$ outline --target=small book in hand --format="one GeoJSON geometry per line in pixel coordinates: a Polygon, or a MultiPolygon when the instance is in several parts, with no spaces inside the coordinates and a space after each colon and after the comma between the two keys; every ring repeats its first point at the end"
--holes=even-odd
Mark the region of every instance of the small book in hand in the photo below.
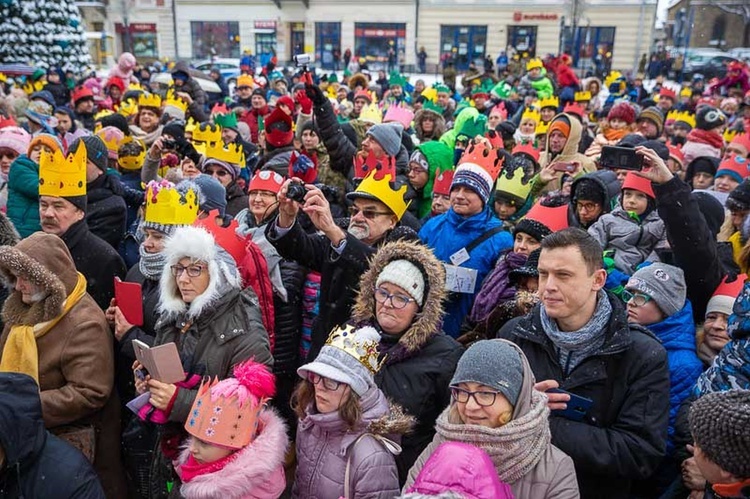
{"type": "Polygon", "coordinates": [[[145,343],[139,340],[133,339],[132,343],[137,360],[143,365],[143,367],[152,378],[164,383],[176,383],[184,380],[185,375],[176,345],[172,342],[157,346],[150,347],[145,343]]]}

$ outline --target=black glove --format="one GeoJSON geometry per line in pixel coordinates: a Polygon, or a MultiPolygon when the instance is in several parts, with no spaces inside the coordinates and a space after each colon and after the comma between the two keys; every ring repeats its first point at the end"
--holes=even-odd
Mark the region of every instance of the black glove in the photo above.
{"type": "Polygon", "coordinates": [[[306,94],[312,101],[315,106],[320,106],[326,101],[326,97],[321,89],[317,85],[311,84],[305,84],[305,90],[306,94]]]}

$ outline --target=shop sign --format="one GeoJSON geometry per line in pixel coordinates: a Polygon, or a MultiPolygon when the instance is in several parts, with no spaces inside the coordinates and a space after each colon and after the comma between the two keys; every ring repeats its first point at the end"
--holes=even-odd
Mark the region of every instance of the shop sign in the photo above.
{"type": "Polygon", "coordinates": [[[405,30],[389,29],[363,28],[365,29],[360,28],[356,30],[355,35],[359,37],[389,37],[387,38],[405,37],[405,30]]]}
{"type": "MultiPolygon", "coordinates": [[[[146,23],[130,23],[127,30],[131,33],[157,33],[156,24],[146,23]]],[[[117,33],[125,33],[126,29],[124,25],[120,23],[115,23],[115,28],[117,33]]]]}
{"type": "Polygon", "coordinates": [[[559,18],[558,14],[554,13],[524,13],[519,11],[513,13],[513,22],[530,21],[557,21],[559,18]]]}
{"type": "Polygon", "coordinates": [[[291,23],[291,30],[295,32],[304,31],[305,29],[305,23],[303,22],[293,22],[295,23],[291,23]]]}
{"type": "Polygon", "coordinates": [[[254,25],[255,29],[276,29],[276,21],[274,20],[255,20],[254,25]]]}

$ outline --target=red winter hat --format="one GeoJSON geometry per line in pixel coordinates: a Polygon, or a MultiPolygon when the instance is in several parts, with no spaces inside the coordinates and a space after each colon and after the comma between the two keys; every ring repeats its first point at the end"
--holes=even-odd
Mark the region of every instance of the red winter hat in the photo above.
{"type": "Polygon", "coordinates": [[[438,194],[446,196],[450,196],[450,188],[453,180],[454,174],[454,170],[445,170],[438,175],[434,182],[433,189],[433,194],[438,194]]]}
{"type": "Polygon", "coordinates": [[[74,105],[78,102],[85,99],[89,98],[93,100],[94,98],[94,94],[90,88],[79,86],[81,87],[76,87],[72,93],[72,101],[74,105]]]}
{"type": "Polygon", "coordinates": [[[636,113],[634,107],[627,103],[623,102],[619,103],[612,107],[607,116],[607,120],[618,119],[624,121],[629,125],[631,125],[635,122],[636,118],[636,113]]]}
{"type": "Polygon", "coordinates": [[[522,153],[530,156],[538,165],[539,161],[540,153],[537,149],[536,150],[530,142],[527,142],[522,144],[518,144],[514,147],[512,151],[512,155],[520,154],[522,153]]]}
{"type": "Polygon", "coordinates": [[[568,216],[568,205],[564,205],[557,207],[549,207],[537,202],[529,211],[522,220],[535,221],[545,226],[551,232],[556,232],[569,227],[568,216]]]}
{"type": "Polygon", "coordinates": [[[264,125],[266,137],[266,141],[272,146],[277,148],[289,145],[293,142],[294,134],[292,128],[293,126],[292,117],[278,107],[264,118],[264,125]]]}
{"type": "Polygon", "coordinates": [[[737,144],[744,146],[750,153],[750,133],[743,133],[741,134],[737,134],[730,143],[737,144]]]}
{"type": "Polygon", "coordinates": [[[727,315],[731,315],[733,311],[733,305],[743,288],[747,278],[747,274],[740,274],[732,283],[727,282],[728,277],[725,277],[716,289],[706,308],[706,315],[713,312],[723,313],[727,315]]]}
{"type": "Polygon", "coordinates": [[[669,152],[669,157],[673,159],[678,162],[681,167],[684,167],[684,163],[685,159],[684,155],[679,146],[667,145],[669,152]]]}
{"type": "Polygon", "coordinates": [[[261,170],[255,174],[251,180],[248,188],[248,192],[259,190],[273,192],[274,194],[278,194],[284,181],[284,177],[274,171],[268,170],[261,170]]]}
{"type": "Polygon", "coordinates": [[[276,100],[276,104],[277,108],[280,104],[286,105],[290,110],[294,111],[295,107],[294,101],[293,100],[290,96],[286,95],[280,97],[276,100]]]}
{"type": "Polygon", "coordinates": [[[622,190],[629,189],[638,191],[645,194],[655,200],[655,195],[652,186],[651,181],[632,172],[628,172],[622,185],[622,190]]]}
{"type": "Polygon", "coordinates": [[[125,91],[125,84],[124,82],[121,78],[114,76],[109,79],[107,83],[107,87],[115,86],[119,89],[121,93],[125,91]]]}

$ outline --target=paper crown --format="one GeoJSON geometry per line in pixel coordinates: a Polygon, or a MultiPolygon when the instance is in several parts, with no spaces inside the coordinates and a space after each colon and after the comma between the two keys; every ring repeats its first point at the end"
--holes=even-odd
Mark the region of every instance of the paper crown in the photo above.
{"type": "Polygon", "coordinates": [[[353,193],[367,194],[369,197],[374,198],[387,206],[397,217],[399,221],[412,201],[406,202],[404,198],[408,190],[406,183],[397,189],[391,188],[391,183],[395,176],[388,173],[383,176],[382,179],[378,179],[377,173],[373,171],[365,177],[353,193]]]}
{"type": "Polygon", "coordinates": [[[459,161],[457,166],[470,165],[475,165],[487,172],[494,183],[504,165],[505,156],[498,151],[487,147],[484,143],[480,142],[471,144],[464,152],[459,161]]]}
{"type": "Polygon", "coordinates": [[[187,121],[185,125],[184,131],[191,134],[194,132],[198,125],[198,123],[194,120],[192,116],[191,116],[187,121]]]}
{"type": "Polygon", "coordinates": [[[225,145],[221,142],[213,142],[206,144],[205,155],[207,158],[214,159],[241,167],[245,165],[244,151],[240,144],[232,143],[225,145]]]}
{"type": "Polygon", "coordinates": [[[354,158],[354,179],[363,179],[373,172],[377,180],[382,180],[385,175],[391,175],[391,178],[396,178],[396,172],[395,157],[385,155],[377,159],[374,154],[370,153],[365,158],[363,154],[357,154],[354,158]]]}
{"type": "Polygon", "coordinates": [[[739,132],[735,129],[733,129],[727,128],[723,133],[723,137],[725,142],[728,143],[732,142],[739,132]]]}
{"type": "Polygon", "coordinates": [[[332,330],[326,342],[326,346],[330,346],[343,351],[357,360],[374,375],[379,371],[382,365],[382,361],[378,362],[379,354],[379,342],[373,338],[363,338],[362,335],[357,334],[357,328],[351,324],[346,324],[332,330]]]}
{"type": "Polygon", "coordinates": [[[556,109],[559,108],[559,100],[557,96],[552,96],[546,98],[537,100],[534,104],[534,107],[541,110],[542,109],[549,107],[556,109]]]}
{"type": "Polygon", "coordinates": [[[490,111],[490,115],[494,113],[496,113],[500,114],[501,118],[503,121],[507,120],[508,115],[508,111],[506,107],[504,102],[500,102],[500,103],[494,106],[490,111]]]}
{"type": "Polygon", "coordinates": [[[271,192],[277,194],[280,190],[284,181],[284,177],[281,175],[271,170],[261,170],[254,175],[251,180],[248,187],[248,192],[259,190],[271,192]]]}
{"type": "Polygon", "coordinates": [[[504,143],[503,139],[502,134],[493,129],[491,129],[486,132],[484,136],[490,143],[493,149],[504,149],[504,143]]]}
{"type": "Polygon", "coordinates": [[[464,137],[469,140],[476,138],[478,136],[484,136],[487,131],[487,115],[479,114],[471,118],[466,120],[458,131],[457,138],[464,137]]]}
{"type": "Polygon", "coordinates": [[[682,88],[679,95],[681,96],[679,97],[691,97],[692,95],[692,89],[688,86],[682,88]]]}
{"type": "Polygon", "coordinates": [[[406,108],[394,105],[391,105],[388,109],[383,119],[383,123],[392,122],[396,122],[401,124],[405,130],[409,129],[414,118],[414,113],[410,110],[406,108]]]}
{"type": "Polygon", "coordinates": [[[585,109],[580,103],[575,102],[573,103],[569,103],[565,105],[563,112],[566,113],[573,114],[581,118],[585,117],[586,113],[585,109]]]}
{"type": "Polygon", "coordinates": [[[199,208],[197,193],[192,189],[188,189],[184,194],[178,191],[172,183],[164,181],[160,182],[152,181],[147,185],[145,214],[144,221],[162,225],[191,225],[197,219],[199,208]]]}
{"type": "Polygon", "coordinates": [[[448,86],[444,83],[436,83],[433,88],[434,88],[437,94],[442,93],[444,93],[451,94],[452,92],[449,86],[448,86]]]}
{"type": "Polygon", "coordinates": [[[513,197],[517,202],[517,204],[523,204],[527,199],[533,185],[531,181],[531,176],[527,175],[522,166],[519,166],[512,170],[506,168],[498,177],[495,185],[496,193],[504,193],[513,197]]]}
{"type": "Polygon", "coordinates": [[[538,202],[532,206],[532,207],[523,219],[532,220],[541,223],[552,232],[556,232],[569,227],[568,216],[568,204],[557,207],[547,207],[538,202]]]}
{"type": "MultiPolygon", "coordinates": [[[[674,115],[674,122],[680,122],[684,123],[688,125],[692,128],[696,128],[696,120],[695,115],[691,113],[686,111],[678,112],[674,115]]],[[[666,119],[669,119],[669,112],[666,119]]]]}
{"type": "Polygon", "coordinates": [[[443,114],[445,110],[440,106],[436,103],[431,101],[426,101],[423,106],[422,108],[423,110],[428,112],[432,112],[442,117],[443,114]]]}
{"type": "Polygon", "coordinates": [[[641,192],[655,200],[655,195],[650,180],[643,177],[633,172],[628,172],[624,180],[621,188],[622,190],[627,189],[635,190],[641,192]]]}
{"type": "Polygon", "coordinates": [[[669,152],[669,157],[679,162],[680,165],[684,165],[685,159],[684,154],[679,146],[675,146],[668,144],[667,145],[669,152]]]}
{"type": "Polygon", "coordinates": [[[592,100],[592,95],[590,91],[579,91],[574,93],[574,100],[577,102],[587,102],[592,100]]]}
{"type": "Polygon", "coordinates": [[[234,368],[234,378],[228,378],[221,381],[216,378],[201,383],[184,427],[189,434],[196,438],[214,445],[234,449],[240,449],[250,444],[257,435],[261,413],[265,408],[267,402],[274,394],[275,378],[264,365],[252,361],[248,361],[234,368]]]}
{"type": "Polygon", "coordinates": [[[110,109],[103,109],[94,114],[94,121],[98,121],[107,116],[113,115],[114,113],[115,112],[110,109]]]}
{"type": "Polygon", "coordinates": [[[526,70],[529,71],[536,68],[540,69],[543,68],[543,63],[541,59],[537,58],[533,58],[528,61],[526,65],[526,70]]]}
{"type": "Polygon", "coordinates": [[[438,194],[446,196],[450,196],[451,186],[454,176],[454,170],[445,170],[439,174],[436,178],[434,182],[433,189],[433,194],[438,194]]]}
{"type": "Polygon", "coordinates": [[[234,112],[229,112],[226,114],[212,114],[212,121],[222,129],[236,129],[238,125],[238,121],[237,116],[234,112]]]}
{"type": "Polygon", "coordinates": [[[144,92],[138,96],[138,107],[141,108],[146,107],[160,109],[162,104],[162,98],[158,95],[144,92]]]}
{"type": "Polygon", "coordinates": [[[146,89],[140,83],[130,82],[128,86],[126,91],[145,91],[146,89]]]}
{"type": "Polygon", "coordinates": [[[225,115],[230,113],[230,110],[226,104],[222,102],[223,103],[216,103],[212,108],[210,114],[213,118],[216,115],[225,115]]]}
{"type": "Polygon", "coordinates": [[[126,136],[120,143],[121,148],[125,145],[134,142],[140,144],[140,154],[135,156],[131,155],[124,156],[122,155],[118,155],[118,163],[120,167],[126,170],[136,170],[141,169],[146,157],[147,152],[147,148],[142,140],[134,138],[130,136],[126,136]]]}
{"type": "Polygon", "coordinates": [[[541,123],[541,117],[540,113],[536,108],[532,107],[527,107],[524,111],[521,117],[521,121],[528,119],[535,121],[537,123],[541,123]]]}
{"type": "Polygon", "coordinates": [[[249,87],[253,87],[255,83],[253,77],[250,75],[244,74],[239,76],[238,75],[236,82],[236,88],[249,87]]]}
{"type": "Polygon", "coordinates": [[[138,112],[138,107],[136,99],[131,98],[126,100],[121,101],[117,109],[118,113],[126,117],[134,115],[138,112]]]}
{"type": "Polygon", "coordinates": [[[124,137],[121,131],[114,127],[105,127],[95,132],[95,135],[99,137],[103,141],[106,146],[111,159],[116,159],[119,148],[123,142],[124,137]]]}
{"type": "Polygon", "coordinates": [[[675,91],[667,87],[662,87],[659,92],[659,97],[662,98],[669,98],[673,100],[677,100],[677,96],[675,91]]]}
{"type": "Polygon", "coordinates": [[[421,94],[427,101],[434,102],[437,100],[437,89],[433,87],[429,87],[424,89],[421,94]]]}
{"type": "Polygon", "coordinates": [[[529,142],[521,144],[517,144],[512,151],[512,155],[525,154],[532,158],[536,162],[538,163],[540,155],[540,152],[529,142]]]}
{"type": "Polygon", "coordinates": [[[551,123],[544,123],[540,121],[539,121],[536,126],[535,131],[535,135],[546,135],[548,132],[551,123]]]}
{"type": "MultiPolygon", "coordinates": [[[[317,154],[314,150],[312,153],[292,151],[288,167],[288,178],[299,178],[305,183],[311,184],[316,181],[318,174],[318,165],[317,154]]],[[[278,193],[278,189],[272,191],[278,193]]]]}
{"type": "Polygon", "coordinates": [[[728,296],[736,299],[742,290],[748,277],[746,274],[739,274],[733,282],[729,283],[727,282],[728,276],[723,279],[714,292],[712,296],[728,296]]]}
{"type": "Polygon", "coordinates": [[[194,145],[210,144],[222,142],[221,129],[218,125],[210,123],[202,123],[193,130],[191,141],[192,141],[194,145]]]}
{"type": "Polygon", "coordinates": [[[237,220],[233,219],[226,227],[219,225],[220,216],[218,208],[210,211],[207,217],[200,219],[196,218],[194,222],[192,223],[194,227],[199,227],[204,229],[212,235],[217,245],[226,251],[234,260],[238,266],[242,266],[247,250],[248,242],[236,233],[239,226],[237,220]]]}
{"type": "Polygon", "coordinates": [[[39,195],[57,197],[77,197],[86,195],[86,171],[87,159],[85,147],[78,147],[75,153],[64,156],[60,149],[56,149],[51,153],[43,151],[40,157],[39,168],[39,195]]]}
{"type": "Polygon", "coordinates": [[[382,114],[380,110],[375,103],[363,106],[360,112],[359,119],[361,121],[366,121],[371,123],[378,124],[382,123],[382,114]]]}
{"type": "Polygon", "coordinates": [[[404,87],[408,84],[408,79],[396,71],[395,71],[390,74],[389,79],[389,85],[391,86],[396,85],[404,87]]]}
{"type": "Polygon", "coordinates": [[[371,94],[366,90],[362,89],[355,92],[355,93],[352,100],[355,101],[360,98],[367,100],[368,104],[373,102],[373,98],[371,94]]]}
{"type": "Polygon", "coordinates": [[[29,95],[42,90],[45,86],[45,82],[40,80],[35,82],[28,81],[24,84],[22,88],[25,93],[29,95]]]}
{"type": "Polygon", "coordinates": [[[174,91],[171,88],[167,93],[166,98],[165,105],[168,106],[174,107],[181,110],[183,112],[187,112],[188,105],[182,98],[178,97],[174,91]]]}

